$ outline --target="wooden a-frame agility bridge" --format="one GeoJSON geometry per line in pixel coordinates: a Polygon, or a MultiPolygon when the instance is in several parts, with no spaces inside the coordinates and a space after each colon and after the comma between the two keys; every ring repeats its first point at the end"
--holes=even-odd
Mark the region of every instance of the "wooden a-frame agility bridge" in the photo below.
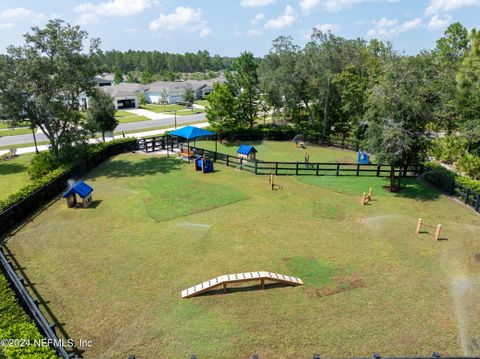
{"type": "Polygon", "coordinates": [[[265,288],[265,281],[269,281],[279,283],[295,286],[303,285],[301,278],[264,271],[259,271],[257,272],[251,272],[234,274],[222,275],[184,290],[182,292],[182,298],[190,298],[201,294],[209,290],[222,286],[225,293],[227,292],[227,284],[251,281],[259,280],[262,289],[265,288]]]}

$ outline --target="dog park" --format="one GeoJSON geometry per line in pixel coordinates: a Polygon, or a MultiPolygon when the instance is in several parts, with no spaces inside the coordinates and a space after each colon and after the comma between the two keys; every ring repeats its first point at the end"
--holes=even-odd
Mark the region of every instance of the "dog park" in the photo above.
{"type": "MultiPolygon", "coordinates": [[[[224,149],[230,148],[231,161],[239,161],[235,155],[238,145],[217,144],[219,157],[212,165],[212,171],[203,171],[204,165],[179,155],[190,156],[200,148],[214,149],[214,141],[196,142],[196,148],[177,148],[167,154],[163,151],[123,153],[106,160],[82,177],[87,204],[72,205],[60,196],[12,231],[4,245],[7,255],[27,280],[29,291],[40,298],[40,309],[57,327],[57,334],[74,340],[87,339],[94,343],[93,347],[79,348],[84,357],[120,358],[133,353],[140,358],[180,358],[196,354],[198,358],[247,358],[256,353],[262,358],[290,358],[311,357],[316,351],[327,357],[371,356],[374,351],[385,355],[429,355],[435,351],[458,355],[479,354],[480,324],[475,318],[480,314],[480,238],[478,213],[444,194],[422,180],[412,177],[402,179],[403,190],[397,193],[388,192],[389,176],[377,176],[375,172],[359,175],[293,175],[255,174],[237,166],[225,166],[224,149]],[[436,225],[442,223],[440,240],[434,238],[436,225]],[[362,205],[362,195],[368,193],[369,200],[362,205]],[[423,226],[417,229],[421,217],[423,226]]],[[[310,161],[348,161],[355,167],[357,152],[317,146],[297,147],[291,142],[264,142],[248,143],[257,149],[256,159],[300,161],[302,168],[306,150],[310,155],[310,161]]]]}

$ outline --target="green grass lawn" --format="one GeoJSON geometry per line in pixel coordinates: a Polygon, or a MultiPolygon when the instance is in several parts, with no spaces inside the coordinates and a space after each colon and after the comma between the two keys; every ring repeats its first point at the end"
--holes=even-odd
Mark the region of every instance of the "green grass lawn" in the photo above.
{"type": "MultiPolygon", "coordinates": [[[[257,149],[257,159],[264,161],[304,162],[305,153],[310,154],[310,162],[332,162],[357,163],[357,153],[349,150],[343,150],[331,147],[327,148],[319,146],[309,145],[304,149],[295,146],[294,142],[284,141],[286,142],[264,141],[236,141],[232,142],[217,143],[218,148],[218,152],[237,156],[237,149],[241,143],[252,145],[257,149]]],[[[196,146],[200,148],[211,150],[215,149],[215,141],[196,141],[196,146]]]]}
{"type": "Polygon", "coordinates": [[[32,132],[30,128],[12,128],[10,129],[0,129],[0,137],[11,136],[21,135],[26,134],[31,134],[32,132]]]}
{"type": "MultiPolygon", "coordinates": [[[[204,113],[205,111],[201,109],[187,109],[185,110],[177,111],[177,116],[188,116],[193,114],[204,113]]],[[[173,112],[166,112],[169,114],[173,114],[173,112]]]]}
{"type": "MultiPolygon", "coordinates": [[[[34,146],[34,142],[30,142],[32,143],[26,143],[10,145],[0,146],[0,150],[4,150],[14,148],[14,149],[28,147],[32,147],[34,146]]],[[[37,146],[48,144],[49,144],[49,141],[37,141],[37,146]]]]}
{"type": "MultiPolygon", "coordinates": [[[[480,354],[475,344],[480,335],[480,302],[480,264],[476,258],[480,253],[480,219],[474,212],[414,179],[406,181],[407,189],[397,194],[386,192],[387,179],[359,177],[277,177],[278,190],[270,191],[267,176],[257,176],[217,164],[215,172],[206,175],[192,171],[192,165],[172,158],[140,154],[122,154],[99,166],[83,179],[94,188],[93,207],[86,209],[68,209],[64,201],[59,199],[14,234],[6,244],[71,337],[93,340],[95,346],[85,349],[84,357],[118,358],[133,353],[142,358],[184,358],[195,352],[199,358],[246,358],[257,352],[261,358],[309,358],[317,351],[326,357],[371,356],[374,351],[387,356],[427,355],[434,351],[447,355],[480,354]],[[226,294],[217,293],[181,300],[182,289],[224,274],[259,270],[271,271],[301,277],[306,285],[298,287],[274,287],[264,290],[244,284],[226,294]],[[433,228],[425,228],[430,233],[414,234],[417,217],[432,225],[443,224],[442,241],[433,242],[433,228]],[[374,188],[374,200],[364,207],[360,205],[361,192],[374,188]]],[[[314,156],[327,159],[339,156],[327,149],[317,148],[314,156]]],[[[260,155],[277,156],[267,143],[260,148],[260,155]]]]}
{"type": "Polygon", "coordinates": [[[198,105],[205,106],[209,105],[208,104],[208,101],[206,100],[195,100],[194,103],[198,105]]]}
{"type": "Polygon", "coordinates": [[[199,109],[194,109],[193,112],[185,106],[177,105],[174,104],[168,105],[146,104],[141,106],[141,108],[154,112],[158,113],[162,113],[173,114],[175,109],[177,111],[177,115],[180,116],[190,115],[196,113],[200,113],[204,112],[203,110],[199,109]]]}
{"type": "Polygon", "coordinates": [[[144,116],[138,116],[131,113],[127,111],[121,110],[117,110],[115,114],[116,119],[118,120],[119,124],[135,122],[144,121],[146,121],[150,119],[144,116]]]}
{"type": "Polygon", "coordinates": [[[34,155],[33,153],[31,154],[26,154],[20,155],[13,159],[8,161],[0,161],[0,200],[7,198],[8,196],[29,183],[29,177],[27,172],[30,162],[34,155]]]}

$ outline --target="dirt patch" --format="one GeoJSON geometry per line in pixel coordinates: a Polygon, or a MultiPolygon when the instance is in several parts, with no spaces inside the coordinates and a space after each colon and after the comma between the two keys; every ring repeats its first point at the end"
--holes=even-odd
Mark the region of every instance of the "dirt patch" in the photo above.
{"type": "Polygon", "coordinates": [[[317,289],[312,287],[305,288],[305,291],[309,297],[323,297],[343,292],[357,288],[365,287],[365,283],[356,273],[352,273],[347,275],[342,275],[336,276],[331,279],[336,283],[336,287],[330,287],[317,289]]]}
{"type": "Polygon", "coordinates": [[[480,253],[478,253],[474,255],[474,258],[477,263],[480,263],[480,253]]]}

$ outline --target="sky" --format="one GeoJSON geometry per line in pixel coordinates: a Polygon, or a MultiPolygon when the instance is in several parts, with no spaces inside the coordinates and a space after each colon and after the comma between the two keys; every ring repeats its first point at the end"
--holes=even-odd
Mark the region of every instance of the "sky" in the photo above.
{"type": "Polygon", "coordinates": [[[391,41],[397,50],[410,54],[434,47],[436,41],[450,24],[458,21],[468,28],[480,28],[480,0],[202,0],[87,0],[83,1],[61,0],[0,0],[0,53],[5,53],[8,45],[19,45],[23,43],[23,35],[33,26],[42,26],[50,19],[59,18],[87,30],[90,36],[102,38],[102,50],[153,50],[176,53],[193,52],[206,49],[212,54],[235,56],[246,50],[257,56],[264,56],[271,48],[272,40],[281,35],[292,36],[297,44],[304,45],[308,40],[314,27],[348,38],[380,39],[391,41]]]}

